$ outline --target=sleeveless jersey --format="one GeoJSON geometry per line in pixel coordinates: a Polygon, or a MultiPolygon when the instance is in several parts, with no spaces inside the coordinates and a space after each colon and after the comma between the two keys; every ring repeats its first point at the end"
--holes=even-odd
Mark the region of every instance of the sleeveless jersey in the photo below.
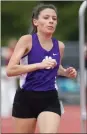
{"type": "Polygon", "coordinates": [[[52,69],[53,68],[49,69],[40,69],[35,71],[20,75],[20,87],[26,90],[41,91],[56,90],[56,86],[55,85],[57,73],[60,63],[60,54],[59,49],[58,40],[57,40],[54,38],[52,38],[53,47],[52,48],[50,51],[48,51],[41,47],[37,34],[35,33],[36,34],[32,34],[32,47],[29,53],[25,56],[21,58],[20,63],[21,64],[25,65],[39,63],[43,61],[44,59],[51,58],[56,60],[57,64],[57,66],[52,69]]]}

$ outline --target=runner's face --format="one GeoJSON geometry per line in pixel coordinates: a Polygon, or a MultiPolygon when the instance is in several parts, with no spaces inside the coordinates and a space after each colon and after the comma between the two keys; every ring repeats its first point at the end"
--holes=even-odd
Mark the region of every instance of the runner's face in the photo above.
{"type": "Polygon", "coordinates": [[[57,24],[57,15],[55,11],[52,9],[49,8],[42,10],[39,15],[37,21],[36,19],[34,25],[38,26],[37,27],[37,31],[40,31],[46,33],[53,34],[56,28],[57,24]]]}

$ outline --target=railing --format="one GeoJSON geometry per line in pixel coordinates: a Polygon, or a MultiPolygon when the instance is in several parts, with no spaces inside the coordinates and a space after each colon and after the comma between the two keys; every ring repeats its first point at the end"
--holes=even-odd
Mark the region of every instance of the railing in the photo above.
{"type": "Polygon", "coordinates": [[[85,84],[85,80],[84,73],[85,67],[84,52],[85,38],[85,25],[84,27],[85,17],[84,16],[87,5],[87,1],[84,1],[81,5],[79,11],[79,44],[80,58],[80,84],[81,82],[80,91],[80,96],[81,110],[81,129],[82,133],[86,133],[86,129],[85,125],[86,121],[86,93],[85,88],[86,90],[85,84]]]}

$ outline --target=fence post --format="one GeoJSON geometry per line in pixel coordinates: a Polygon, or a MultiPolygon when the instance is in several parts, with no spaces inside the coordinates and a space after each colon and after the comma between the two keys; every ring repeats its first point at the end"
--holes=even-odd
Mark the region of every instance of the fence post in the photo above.
{"type": "Polygon", "coordinates": [[[82,133],[86,133],[85,123],[86,119],[86,96],[85,87],[86,89],[85,84],[85,79],[84,75],[85,71],[85,63],[84,52],[85,38],[85,27],[84,23],[85,21],[85,17],[84,16],[87,5],[87,1],[86,1],[82,2],[82,3],[79,10],[79,50],[80,58],[79,56],[80,64],[80,85],[81,83],[80,88],[80,97],[81,111],[81,129],[82,133]]]}

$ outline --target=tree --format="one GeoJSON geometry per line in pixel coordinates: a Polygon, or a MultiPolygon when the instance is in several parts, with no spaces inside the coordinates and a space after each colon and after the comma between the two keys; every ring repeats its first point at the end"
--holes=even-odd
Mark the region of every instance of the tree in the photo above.
{"type": "MultiPolygon", "coordinates": [[[[1,34],[2,40],[2,45],[6,45],[6,41],[11,37],[15,37],[19,38],[21,35],[28,34],[29,27],[31,23],[31,14],[34,6],[36,6],[41,1],[3,1],[1,3],[1,25],[2,23],[1,29],[2,27],[1,31],[2,35],[1,34]]],[[[55,33],[54,36],[58,39],[63,41],[64,40],[78,40],[79,35],[78,34],[78,29],[79,31],[78,24],[79,24],[78,19],[78,13],[80,6],[82,2],[80,1],[42,1],[41,2],[46,3],[51,3],[55,5],[58,10],[58,25],[55,33]]],[[[86,26],[87,24],[87,16],[86,18],[86,26]]]]}

